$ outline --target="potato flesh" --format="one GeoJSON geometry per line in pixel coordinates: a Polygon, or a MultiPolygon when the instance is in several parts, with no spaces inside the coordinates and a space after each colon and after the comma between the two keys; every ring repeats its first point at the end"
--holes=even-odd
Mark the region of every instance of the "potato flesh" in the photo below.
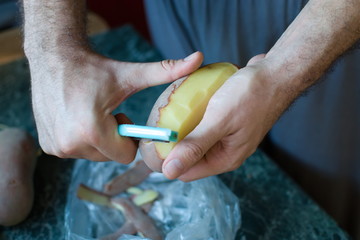
{"type": "MultiPolygon", "coordinates": [[[[179,133],[178,137],[178,141],[182,140],[187,135],[199,124],[205,112],[208,102],[213,95],[222,85],[226,80],[238,70],[237,67],[229,63],[215,63],[206,66],[194,72],[176,89],[169,99],[169,103],[164,107],[160,109],[160,117],[157,123],[158,127],[168,128],[179,133]]],[[[164,143],[156,142],[155,146],[160,158],[165,159],[176,144],[172,142],[168,143],[164,143]]]]}

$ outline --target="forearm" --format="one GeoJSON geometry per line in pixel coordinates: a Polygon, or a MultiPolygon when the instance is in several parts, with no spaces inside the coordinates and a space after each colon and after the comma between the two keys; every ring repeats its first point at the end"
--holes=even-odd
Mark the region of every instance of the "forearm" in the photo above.
{"type": "Polygon", "coordinates": [[[360,1],[316,0],[310,0],[301,12],[269,52],[266,57],[269,64],[270,74],[276,76],[272,84],[282,86],[280,90],[288,94],[290,99],[295,97],[307,88],[316,82],[335,60],[356,42],[360,36],[360,1]]]}
{"type": "Polygon", "coordinates": [[[73,49],[82,49],[87,48],[86,33],[86,25],[85,2],[84,0],[73,1],[67,0],[23,0],[24,12],[24,47],[27,57],[30,58],[36,54],[62,54],[66,51],[66,55],[71,54],[73,49]]]}

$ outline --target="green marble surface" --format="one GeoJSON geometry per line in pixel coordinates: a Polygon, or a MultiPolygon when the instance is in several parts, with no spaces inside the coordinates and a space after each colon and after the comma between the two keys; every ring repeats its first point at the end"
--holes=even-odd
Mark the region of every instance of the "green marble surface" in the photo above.
{"type": "MultiPolygon", "coordinates": [[[[237,239],[335,239],[348,239],[347,234],[339,228],[335,222],[323,211],[285,174],[262,152],[258,150],[248,159],[242,167],[233,172],[224,174],[220,177],[240,199],[242,219],[242,226],[238,233],[237,239]]],[[[36,191],[34,207],[28,219],[16,227],[0,227],[0,239],[55,239],[64,239],[64,209],[66,201],[66,194],[69,184],[74,160],[64,159],[44,155],[39,158],[34,181],[36,191]]],[[[0,67],[0,123],[25,128],[36,138],[36,132],[33,117],[31,112],[29,74],[28,66],[26,60],[20,60],[0,67]]],[[[93,45],[96,50],[109,57],[120,60],[140,62],[161,60],[161,56],[152,46],[146,43],[129,25],[97,36],[92,39],[93,45]]],[[[136,124],[144,124],[154,102],[165,86],[148,88],[136,94],[127,100],[116,111],[125,112],[136,124]]]]}

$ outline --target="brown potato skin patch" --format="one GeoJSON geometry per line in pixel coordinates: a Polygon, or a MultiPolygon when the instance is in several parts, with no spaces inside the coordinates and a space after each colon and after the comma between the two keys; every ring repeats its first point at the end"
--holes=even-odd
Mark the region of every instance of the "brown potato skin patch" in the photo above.
{"type": "MultiPolygon", "coordinates": [[[[159,97],[155,103],[152,109],[150,114],[146,125],[153,127],[158,127],[158,123],[162,109],[168,105],[171,99],[171,95],[175,92],[188,77],[188,76],[182,78],[175,81],[165,89],[165,90],[159,97]]],[[[155,143],[146,139],[142,139],[139,144],[140,152],[144,161],[148,166],[151,170],[158,172],[162,172],[162,164],[164,160],[159,155],[155,147],[155,143]]]]}

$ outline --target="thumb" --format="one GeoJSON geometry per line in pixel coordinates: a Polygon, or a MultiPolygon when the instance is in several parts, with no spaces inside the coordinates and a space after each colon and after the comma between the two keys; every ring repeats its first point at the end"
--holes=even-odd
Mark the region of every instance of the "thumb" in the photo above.
{"type": "Polygon", "coordinates": [[[125,81],[131,85],[131,89],[138,91],[148,87],[168,83],[190,74],[201,66],[203,59],[203,54],[197,51],[183,59],[175,60],[163,60],[159,62],[147,63],[122,63],[127,64],[120,73],[119,79],[123,79],[126,78],[131,81],[125,81]]]}
{"type": "Polygon", "coordinates": [[[178,143],[175,146],[163,163],[162,170],[166,177],[170,179],[174,179],[180,176],[205,157],[207,152],[217,141],[223,137],[224,132],[218,131],[214,123],[206,120],[204,117],[203,119],[197,127],[182,140],[178,143]]]}

